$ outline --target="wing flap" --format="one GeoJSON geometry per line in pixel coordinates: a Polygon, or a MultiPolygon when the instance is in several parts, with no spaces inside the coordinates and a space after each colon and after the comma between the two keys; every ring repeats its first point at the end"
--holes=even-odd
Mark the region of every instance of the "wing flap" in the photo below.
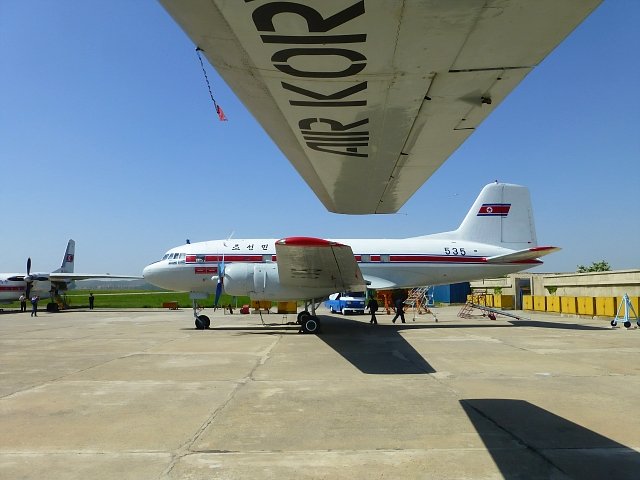
{"type": "Polygon", "coordinates": [[[560,250],[562,249],[558,247],[544,246],[546,247],[537,247],[521,250],[516,252],[503,255],[500,255],[487,258],[487,263],[534,263],[538,258],[560,250]]]}
{"type": "Polygon", "coordinates": [[[321,288],[326,288],[332,292],[351,290],[365,291],[365,282],[350,246],[321,239],[306,237],[291,237],[276,241],[276,251],[280,284],[287,286],[321,288]]]}

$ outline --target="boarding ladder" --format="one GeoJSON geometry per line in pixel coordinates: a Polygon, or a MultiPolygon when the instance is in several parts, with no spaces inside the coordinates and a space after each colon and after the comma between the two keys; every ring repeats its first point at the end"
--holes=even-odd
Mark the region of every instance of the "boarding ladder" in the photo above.
{"type": "Polygon", "coordinates": [[[462,308],[458,314],[458,317],[465,318],[469,319],[473,317],[472,313],[475,308],[481,311],[483,317],[487,317],[492,320],[496,320],[496,315],[501,315],[517,319],[518,320],[528,320],[527,318],[514,314],[506,312],[502,310],[475,303],[468,301],[462,308]]]}
{"type": "Polygon", "coordinates": [[[409,293],[407,299],[403,302],[406,306],[414,309],[413,321],[415,321],[416,315],[424,313],[430,313],[434,318],[436,322],[438,321],[437,316],[429,309],[434,305],[428,294],[430,286],[421,287],[413,288],[409,293]]]}

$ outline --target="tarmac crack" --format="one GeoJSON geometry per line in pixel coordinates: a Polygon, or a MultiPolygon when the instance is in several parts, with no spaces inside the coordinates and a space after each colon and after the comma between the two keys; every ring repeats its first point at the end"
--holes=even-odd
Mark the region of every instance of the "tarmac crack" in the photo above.
{"type": "MultiPolygon", "coordinates": [[[[257,359],[255,364],[243,379],[236,382],[228,397],[219,407],[214,409],[203,424],[196,430],[192,436],[172,453],[172,459],[166,470],[160,475],[159,479],[169,478],[171,473],[180,460],[190,455],[201,453],[198,451],[193,451],[192,447],[211,425],[222,411],[234,400],[237,395],[245,386],[254,381],[254,374],[258,368],[265,364],[269,358],[272,351],[282,339],[284,335],[277,335],[273,343],[265,349],[257,359]]],[[[228,453],[221,450],[220,453],[228,453]]]]}

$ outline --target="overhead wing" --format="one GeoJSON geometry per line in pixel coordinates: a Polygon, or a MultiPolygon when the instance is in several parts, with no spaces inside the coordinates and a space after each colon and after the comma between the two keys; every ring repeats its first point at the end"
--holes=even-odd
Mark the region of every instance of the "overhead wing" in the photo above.
{"type": "Polygon", "coordinates": [[[522,250],[508,254],[495,256],[487,258],[487,263],[525,263],[535,261],[540,257],[561,250],[559,247],[543,246],[545,247],[536,247],[522,250]]]}
{"type": "Polygon", "coordinates": [[[315,0],[295,1],[159,0],[227,82],[330,211],[355,214],[396,212],[524,77],[598,5],[602,0],[315,0]]]}
{"type": "Polygon", "coordinates": [[[350,246],[321,239],[306,237],[291,237],[276,241],[276,250],[279,280],[282,285],[301,287],[327,288],[328,291],[335,292],[351,290],[365,291],[365,282],[350,246]]]}

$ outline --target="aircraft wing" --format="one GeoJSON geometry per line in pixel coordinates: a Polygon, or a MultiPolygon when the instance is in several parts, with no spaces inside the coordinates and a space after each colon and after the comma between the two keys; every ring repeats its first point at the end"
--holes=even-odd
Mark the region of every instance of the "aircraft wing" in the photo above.
{"type": "Polygon", "coordinates": [[[141,279],[144,277],[137,276],[115,275],[108,274],[78,273],[50,273],[48,275],[50,282],[69,282],[78,280],[93,279],[141,279]]]}
{"type": "Polygon", "coordinates": [[[559,247],[554,247],[546,246],[544,247],[536,247],[522,250],[512,253],[490,257],[487,258],[487,263],[524,263],[535,262],[540,257],[561,250],[559,247]]]}
{"type": "Polygon", "coordinates": [[[357,214],[396,212],[498,105],[512,89],[600,4],[601,0],[373,0],[257,1],[197,0],[159,0],[251,112],[330,212],[357,214]]]}
{"type": "Polygon", "coordinates": [[[291,237],[276,241],[276,252],[279,278],[282,285],[301,287],[307,287],[326,288],[330,291],[335,292],[351,290],[365,291],[365,282],[350,246],[321,239],[306,237],[291,237]]]}

